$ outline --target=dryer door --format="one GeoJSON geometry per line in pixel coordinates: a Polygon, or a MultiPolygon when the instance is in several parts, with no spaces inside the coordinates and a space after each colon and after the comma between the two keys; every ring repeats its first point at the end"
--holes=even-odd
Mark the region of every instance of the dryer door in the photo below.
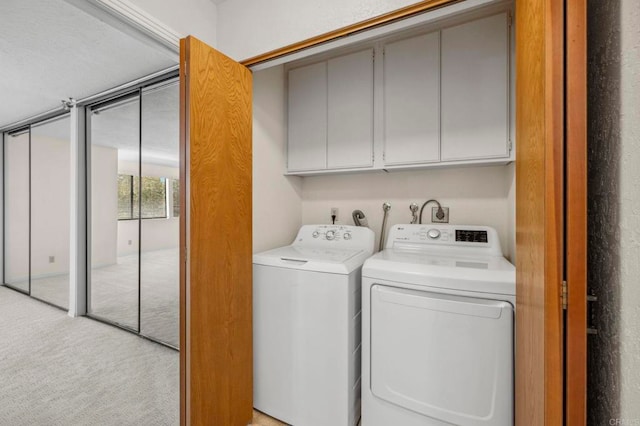
{"type": "Polygon", "coordinates": [[[464,297],[411,290],[375,284],[371,289],[371,390],[374,395],[387,401],[438,420],[459,425],[513,425],[513,306],[508,302],[464,297]]]}

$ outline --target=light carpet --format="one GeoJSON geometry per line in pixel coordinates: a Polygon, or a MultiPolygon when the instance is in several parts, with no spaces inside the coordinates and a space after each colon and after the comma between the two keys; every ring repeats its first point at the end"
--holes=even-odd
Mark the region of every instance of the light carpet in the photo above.
{"type": "Polygon", "coordinates": [[[179,425],[179,356],[178,352],[110,326],[85,318],[70,318],[65,312],[32,299],[0,285],[0,425],[22,426],[179,425]]]}

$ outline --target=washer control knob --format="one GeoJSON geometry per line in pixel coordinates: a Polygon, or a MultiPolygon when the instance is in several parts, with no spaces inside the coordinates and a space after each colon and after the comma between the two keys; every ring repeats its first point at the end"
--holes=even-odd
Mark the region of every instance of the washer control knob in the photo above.
{"type": "Polygon", "coordinates": [[[319,232],[318,231],[314,231],[312,234],[313,238],[317,238],[319,236],[319,232]]]}
{"type": "Polygon", "coordinates": [[[437,229],[430,229],[427,233],[428,237],[431,239],[437,239],[439,238],[441,234],[439,230],[437,229]]]}
{"type": "Polygon", "coordinates": [[[343,238],[346,240],[350,240],[352,236],[351,233],[347,232],[345,234],[344,232],[343,238]]]}
{"type": "Polygon", "coordinates": [[[334,240],[335,236],[335,231],[331,230],[330,230],[326,232],[326,239],[329,240],[334,240]]]}

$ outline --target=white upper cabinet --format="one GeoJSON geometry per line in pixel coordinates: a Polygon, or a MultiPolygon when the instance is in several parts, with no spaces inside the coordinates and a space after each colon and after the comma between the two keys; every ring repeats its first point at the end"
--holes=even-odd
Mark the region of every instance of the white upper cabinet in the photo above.
{"type": "Polygon", "coordinates": [[[361,50],[319,61],[313,64],[290,69],[288,76],[289,100],[288,173],[303,175],[364,170],[394,170],[474,164],[503,164],[513,161],[510,123],[513,118],[510,103],[512,87],[511,76],[511,45],[510,10],[466,22],[459,19],[431,27],[428,33],[415,32],[404,38],[400,35],[376,41],[361,50]],[[374,56],[382,59],[376,63],[374,56]]]}
{"type": "Polygon", "coordinates": [[[328,169],[341,168],[372,167],[373,161],[373,48],[332,59],[328,61],[328,116],[327,165],[328,169]]]}
{"type": "Polygon", "coordinates": [[[371,167],[373,162],[373,49],[368,49],[289,71],[289,98],[288,167],[289,171],[317,171],[329,169],[337,169],[371,167]]]}
{"type": "Polygon", "coordinates": [[[492,16],[442,30],[441,39],[442,60],[441,145],[441,161],[469,160],[509,157],[509,36],[508,13],[503,13],[498,15],[492,16]]]}
{"type": "Polygon", "coordinates": [[[304,171],[325,169],[327,158],[327,62],[322,62],[289,71],[288,114],[288,171],[304,171]]]}
{"type": "Polygon", "coordinates": [[[440,33],[436,32],[388,44],[384,48],[384,165],[396,165],[433,162],[440,160],[440,33]]]}

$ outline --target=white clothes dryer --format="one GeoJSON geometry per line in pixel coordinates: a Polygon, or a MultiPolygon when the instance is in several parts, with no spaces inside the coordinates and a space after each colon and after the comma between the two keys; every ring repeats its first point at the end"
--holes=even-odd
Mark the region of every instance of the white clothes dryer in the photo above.
{"type": "Polygon", "coordinates": [[[430,224],[426,225],[396,225],[391,230],[384,250],[367,260],[363,267],[363,347],[362,426],[490,425],[495,426],[508,426],[514,423],[514,345],[515,267],[503,257],[496,231],[490,227],[430,224]]]}
{"type": "Polygon", "coordinates": [[[360,417],[361,327],[361,269],[364,262],[374,251],[374,233],[369,228],[332,225],[304,225],[291,245],[254,255],[253,280],[254,391],[254,407],[271,416],[295,426],[354,426],[360,417]]]}

